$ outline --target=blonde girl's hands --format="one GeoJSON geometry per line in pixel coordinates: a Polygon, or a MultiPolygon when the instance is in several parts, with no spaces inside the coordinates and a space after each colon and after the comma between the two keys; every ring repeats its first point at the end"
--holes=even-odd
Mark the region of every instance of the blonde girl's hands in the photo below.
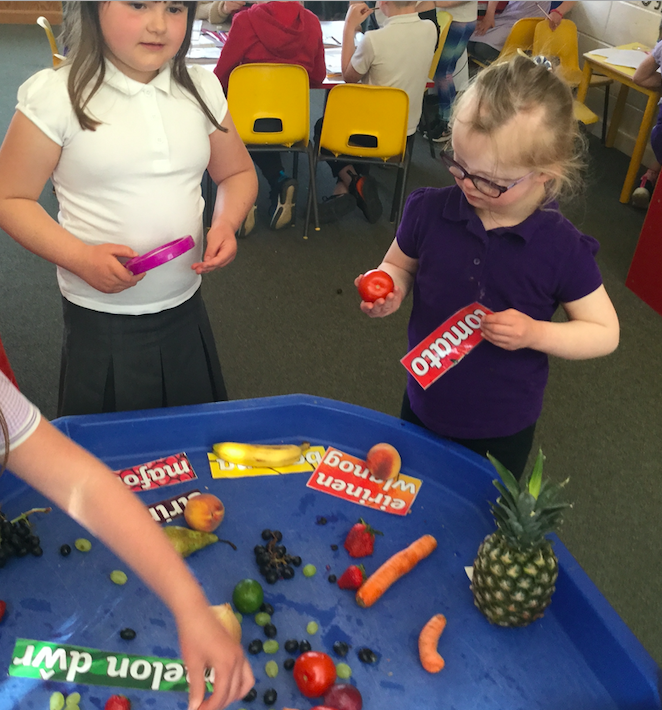
{"type": "Polygon", "coordinates": [[[227,222],[217,221],[208,231],[206,240],[207,244],[202,262],[194,263],[191,268],[198,274],[209,273],[230,263],[234,260],[237,250],[237,245],[235,233],[231,226],[227,222]]]}
{"type": "Polygon", "coordinates": [[[208,606],[188,611],[185,617],[177,620],[180,645],[183,660],[187,668],[189,680],[189,710],[220,710],[233,702],[242,698],[248,693],[255,683],[253,673],[240,645],[233,640],[214,616],[208,606]],[[214,690],[211,696],[205,699],[205,682],[204,675],[206,669],[214,669],[214,690]]]}
{"type": "MultiPolygon", "coordinates": [[[[375,318],[384,317],[398,310],[404,298],[404,294],[401,288],[396,284],[393,292],[389,293],[385,298],[380,298],[373,302],[361,301],[360,308],[364,313],[370,317],[375,318]]],[[[354,280],[354,284],[358,289],[358,284],[363,275],[361,274],[354,280]]]]}
{"type": "Polygon", "coordinates": [[[83,252],[83,257],[80,267],[75,270],[76,274],[94,288],[103,293],[118,293],[134,286],[143,278],[145,274],[133,275],[122,263],[119,259],[128,260],[139,255],[128,246],[108,243],[97,245],[85,245],[83,252]]]}
{"type": "Polygon", "coordinates": [[[504,311],[484,316],[481,322],[481,328],[483,336],[488,342],[506,350],[515,350],[533,346],[539,330],[539,322],[532,318],[514,309],[508,309],[504,311]]]}

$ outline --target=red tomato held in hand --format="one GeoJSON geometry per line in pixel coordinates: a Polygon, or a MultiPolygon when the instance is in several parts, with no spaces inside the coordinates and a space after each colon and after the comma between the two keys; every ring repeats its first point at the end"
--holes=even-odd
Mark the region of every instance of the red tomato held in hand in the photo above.
{"type": "Polygon", "coordinates": [[[302,654],[296,660],[293,671],[293,675],[300,692],[307,698],[312,698],[321,696],[332,686],[336,679],[336,667],[332,659],[326,653],[310,651],[302,654]]]}
{"type": "Polygon", "coordinates": [[[370,302],[374,302],[380,298],[384,298],[394,290],[394,282],[390,275],[384,271],[378,269],[374,269],[364,273],[358,284],[358,291],[363,301],[370,302]]]}

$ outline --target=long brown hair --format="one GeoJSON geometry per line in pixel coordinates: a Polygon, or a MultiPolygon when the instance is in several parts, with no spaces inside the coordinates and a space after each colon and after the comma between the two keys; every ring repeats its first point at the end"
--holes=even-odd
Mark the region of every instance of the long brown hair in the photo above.
{"type": "MultiPolygon", "coordinates": [[[[82,129],[94,131],[100,122],[87,113],[86,109],[91,99],[101,87],[105,78],[104,41],[99,18],[99,2],[82,1],[77,3],[70,3],[72,7],[67,14],[63,36],[67,41],[68,52],[66,65],[71,67],[68,79],[68,91],[75,114],[82,129]]],[[[216,119],[198,91],[188,72],[186,65],[186,55],[190,46],[192,30],[197,2],[183,2],[187,9],[187,24],[185,37],[177,53],[172,61],[172,75],[175,81],[195,98],[204,114],[217,129],[228,132],[216,119]]]]}

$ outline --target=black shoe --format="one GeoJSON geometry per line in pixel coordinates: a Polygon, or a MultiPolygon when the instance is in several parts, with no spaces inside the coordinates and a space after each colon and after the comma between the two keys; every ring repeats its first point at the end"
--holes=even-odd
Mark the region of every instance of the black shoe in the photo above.
{"type": "Polygon", "coordinates": [[[286,178],[279,181],[276,189],[272,195],[270,228],[273,230],[278,230],[291,224],[294,216],[296,203],[297,181],[291,178],[286,178]]]}
{"type": "Polygon", "coordinates": [[[350,193],[354,195],[358,206],[364,214],[369,223],[373,224],[377,222],[382,214],[382,206],[378,194],[377,184],[374,178],[369,175],[358,176],[354,175],[349,188],[350,193]]]}
{"type": "Polygon", "coordinates": [[[633,192],[631,199],[632,205],[640,209],[647,209],[655,186],[648,178],[646,174],[643,175],[640,185],[633,192]]]}
{"type": "Polygon", "coordinates": [[[443,122],[440,122],[433,127],[429,132],[425,132],[424,134],[426,138],[430,137],[433,142],[444,143],[451,139],[452,134],[447,124],[443,122]]]}
{"type": "Polygon", "coordinates": [[[335,222],[353,211],[357,207],[357,202],[354,196],[348,193],[341,194],[324,197],[322,203],[318,203],[318,215],[320,224],[327,224],[335,222]]]}

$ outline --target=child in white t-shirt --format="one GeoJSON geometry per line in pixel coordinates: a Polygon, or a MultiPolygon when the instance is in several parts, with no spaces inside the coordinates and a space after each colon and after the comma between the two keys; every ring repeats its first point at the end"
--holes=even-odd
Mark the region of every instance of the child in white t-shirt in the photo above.
{"type": "Polygon", "coordinates": [[[40,71],[19,88],[17,110],[0,151],[0,226],[26,248],[56,264],[63,299],[64,335],[58,414],[81,414],[208,402],[227,398],[211,326],[200,294],[201,276],[232,262],[236,252],[235,233],[255,200],[257,181],[253,164],[231,121],[222,89],[213,74],[198,66],[187,70],[185,59],[193,24],[195,3],[82,2],[70,19],[77,23],[65,66],[40,71]],[[186,235],[194,237],[195,248],[147,273],[134,276],[122,262],[186,235]],[[212,224],[203,245],[201,180],[206,168],[219,187],[212,224]],[[57,223],[39,205],[38,198],[47,179],[52,179],[60,206],[57,223]]]}

